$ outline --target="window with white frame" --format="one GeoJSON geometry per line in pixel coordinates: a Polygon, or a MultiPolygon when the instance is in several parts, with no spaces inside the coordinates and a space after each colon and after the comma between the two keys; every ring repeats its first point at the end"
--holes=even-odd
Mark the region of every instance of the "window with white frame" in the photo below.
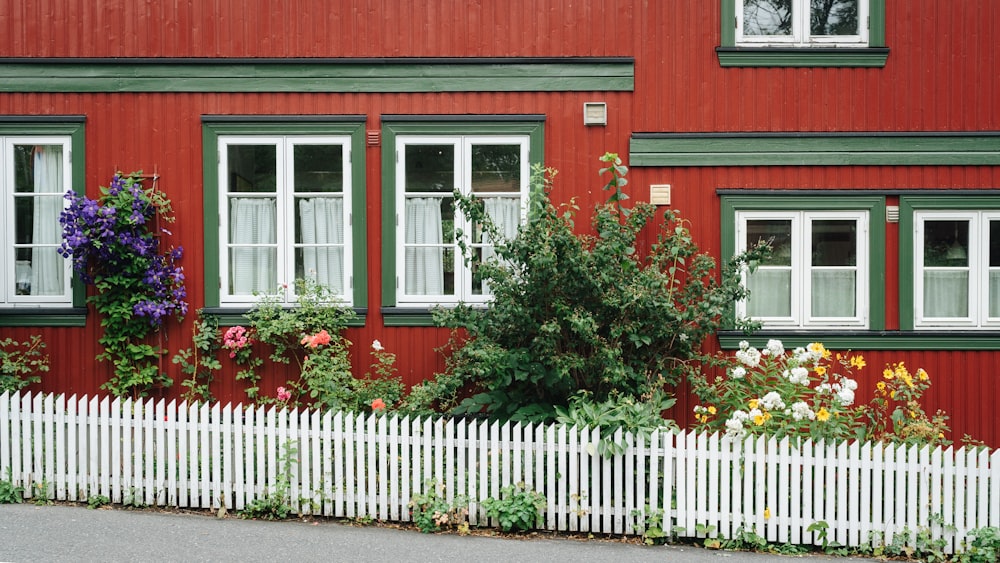
{"type": "Polygon", "coordinates": [[[736,0],[736,43],[743,46],[784,46],[795,47],[852,46],[863,47],[868,45],[868,28],[869,0],[736,0]]]}
{"type": "Polygon", "coordinates": [[[920,210],[914,212],[914,308],[916,328],[941,327],[994,328],[1000,327],[1000,210],[979,211],[951,210],[946,211],[920,210]]]}
{"type": "Polygon", "coordinates": [[[70,136],[0,136],[3,149],[0,211],[5,223],[0,248],[3,275],[0,279],[0,307],[68,307],[72,305],[71,280],[71,264],[57,253],[62,241],[62,230],[59,219],[66,203],[64,195],[71,187],[72,176],[71,171],[70,136]]]}
{"type": "Polygon", "coordinates": [[[399,305],[426,306],[464,302],[487,302],[491,296],[488,285],[479,275],[478,266],[494,256],[493,243],[479,225],[471,223],[456,207],[454,191],[481,199],[487,214],[504,237],[513,237],[524,217],[528,195],[529,176],[528,135],[492,136],[437,136],[401,135],[396,137],[396,267],[397,277],[396,300],[399,305]],[[467,259],[462,254],[459,242],[464,243],[470,254],[467,259]]]}
{"type": "Polygon", "coordinates": [[[277,293],[284,302],[295,302],[295,280],[307,279],[317,282],[346,303],[351,305],[352,265],[351,194],[351,138],[347,136],[223,136],[218,137],[219,150],[220,270],[220,301],[222,306],[244,305],[256,302],[260,295],[277,293]]]}
{"type": "Polygon", "coordinates": [[[849,327],[867,328],[868,324],[868,211],[738,211],[736,215],[737,227],[737,249],[742,251],[763,239],[771,244],[772,252],[753,273],[745,273],[744,283],[750,291],[749,299],[739,304],[739,314],[762,322],[765,328],[826,328],[849,327]]]}

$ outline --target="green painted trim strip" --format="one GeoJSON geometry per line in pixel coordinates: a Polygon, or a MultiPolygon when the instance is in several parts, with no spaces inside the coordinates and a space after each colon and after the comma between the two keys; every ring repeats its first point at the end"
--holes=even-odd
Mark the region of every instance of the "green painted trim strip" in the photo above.
{"type": "Polygon", "coordinates": [[[456,59],[382,60],[355,61],[322,59],[311,61],[292,59],[286,61],[243,59],[224,60],[172,59],[162,62],[152,59],[9,59],[0,59],[0,92],[314,92],[337,93],[362,92],[585,91],[632,91],[634,87],[634,62],[630,59],[591,60],[557,59],[493,59],[461,61],[456,59]]]}
{"type": "Polygon", "coordinates": [[[871,133],[841,134],[806,133],[676,134],[636,133],[630,140],[630,166],[779,166],[928,165],[1000,165],[1000,134],[991,131],[948,134],[922,133],[871,133]]]}
{"type": "MultiPolygon", "coordinates": [[[[250,321],[245,315],[248,310],[242,309],[214,308],[207,308],[202,311],[205,316],[212,316],[218,320],[219,326],[226,327],[245,325],[250,321]]],[[[367,317],[365,308],[354,308],[356,317],[347,324],[348,327],[353,328],[361,327],[365,326],[367,317]]]]}
{"type": "Polygon", "coordinates": [[[400,313],[386,314],[383,310],[383,326],[390,327],[436,327],[432,314],[419,309],[410,314],[398,314],[400,313]]]}
{"type": "Polygon", "coordinates": [[[879,331],[861,331],[854,333],[825,334],[821,331],[814,331],[806,335],[769,331],[761,331],[749,337],[739,332],[719,332],[718,339],[722,349],[737,349],[740,341],[745,340],[758,348],[766,345],[767,340],[773,338],[781,340],[786,348],[805,346],[812,342],[822,342],[826,348],[833,350],[898,350],[902,351],[915,350],[952,350],[956,351],[973,350],[1000,350],[1000,334],[992,332],[971,333],[967,332],[879,331]]]}
{"type": "Polygon", "coordinates": [[[857,68],[880,68],[885,66],[889,55],[889,49],[883,47],[863,48],[839,48],[835,49],[803,48],[796,49],[780,48],[717,47],[716,52],[721,67],[807,67],[811,68],[830,67],[857,68]]]}
{"type": "Polygon", "coordinates": [[[51,309],[44,312],[25,312],[5,311],[0,314],[0,327],[86,327],[87,315],[87,309],[83,307],[75,307],[54,313],[51,309]]]}

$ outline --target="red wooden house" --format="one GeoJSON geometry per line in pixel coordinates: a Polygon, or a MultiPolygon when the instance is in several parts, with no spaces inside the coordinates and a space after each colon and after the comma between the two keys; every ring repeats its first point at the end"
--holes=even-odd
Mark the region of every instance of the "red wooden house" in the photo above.
{"type": "MultiPolygon", "coordinates": [[[[70,186],[93,197],[117,169],[155,171],[178,216],[171,243],[184,246],[189,303],[236,323],[254,292],[312,272],[354,306],[362,320],[348,332],[359,366],[373,338],[398,355],[400,371],[411,385],[441,369],[445,331],[430,327],[429,306],[483,298],[441,229],[412,228],[449,221],[451,189],[472,190],[492,200],[496,217],[516,212],[525,195],[528,165],[539,161],[560,170],[556,198],[578,197],[582,208],[603,200],[597,157],[609,150],[621,153],[630,167],[631,195],[681,210],[701,248],[723,259],[760,234],[775,237],[776,257],[751,282],[759,291],[742,309],[765,322],[758,339],[782,338],[788,346],[818,340],[835,350],[863,351],[870,367],[861,387],[869,389],[888,361],[924,367],[934,379],[927,405],[948,410],[957,439],[965,432],[1000,447],[1000,426],[994,420],[1000,323],[1000,50],[992,32],[1000,7],[994,0],[837,0],[827,13],[810,0],[435,0],[169,1],[1,0],[0,5],[0,128],[3,230],[0,234],[0,337],[42,334],[53,364],[39,389],[78,394],[98,392],[111,368],[95,361],[100,324],[84,302],[84,289],[54,255],[50,204],[70,186]]],[[[170,350],[188,346],[193,314],[164,334],[170,350]]],[[[229,376],[214,389],[222,399],[242,400],[242,389],[229,376]]],[[[742,336],[724,330],[710,346],[733,348],[742,336]]],[[[680,400],[680,418],[696,403],[680,400]]]]}

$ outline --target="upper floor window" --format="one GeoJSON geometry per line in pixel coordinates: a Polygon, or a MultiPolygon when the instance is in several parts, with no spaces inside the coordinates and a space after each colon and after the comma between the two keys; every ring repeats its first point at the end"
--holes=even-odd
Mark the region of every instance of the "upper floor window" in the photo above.
{"type": "Polygon", "coordinates": [[[941,327],[1000,328],[1000,210],[917,210],[913,215],[914,237],[914,319],[916,328],[941,327]]]}
{"type": "Polygon", "coordinates": [[[804,328],[867,327],[869,302],[868,212],[859,210],[821,211],[757,211],[736,211],[737,250],[743,250],[761,240],[771,242],[772,254],[752,273],[745,274],[745,283],[750,292],[749,300],[739,304],[739,314],[762,322],[765,328],[804,328]]]}
{"type": "Polygon", "coordinates": [[[221,305],[253,304],[261,294],[277,294],[285,302],[295,302],[295,279],[313,280],[346,302],[351,304],[352,266],[352,210],[351,136],[288,135],[261,136],[219,136],[218,141],[218,175],[221,305]]]}
{"type": "Polygon", "coordinates": [[[834,46],[841,45],[862,47],[868,45],[868,0],[737,0],[736,24],[737,44],[748,46],[834,46]]]}
{"type": "Polygon", "coordinates": [[[478,224],[472,223],[456,207],[454,192],[475,196],[483,201],[486,213],[504,236],[513,238],[525,215],[529,181],[529,137],[525,135],[502,135],[488,136],[466,135],[445,136],[401,135],[396,138],[396,161],[395,170],[397,303],[415,305],[453,304],[460,302],[485,302],[491,297],[488,285],[479,275],[478,266],[493,256],[493,243],[478,224]],[[469,257],[463,256],[461,246],[466,246],[469,257]]]}
{"type": "Polygon", "coordinates": [[[66,202],[63,196],[72,186],[70,136],[0,136],[0,144],[3,148],[3,157],[0,166],[2,177],[0,181],[0,213],[5,225],[0,235],[0,261],[3,265],[0,281],[0,307],[41,307],[72,306],[71,277],[70,262],[59,255],[58,250],[62,240],[62,228],[58,220],[66,202]]]}

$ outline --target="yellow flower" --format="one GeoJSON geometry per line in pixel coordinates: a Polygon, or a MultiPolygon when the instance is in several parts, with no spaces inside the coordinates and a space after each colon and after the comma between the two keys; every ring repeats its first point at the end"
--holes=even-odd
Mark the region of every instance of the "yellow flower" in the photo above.
{"type": "Polygon", "coordinates": [[[830,412],[823,407],[816,414],[816,418],[820,421],[825,421],[829,420],[830,416],[830,412]]]}
{"type": "Polygon", "coordinates": [[[824,366],[816,366],[815,369],[817,375],[823,376],[826,374],[827,368],[824,366]]]}
{"type": "Polygon", "coordinates": [[[765,508],[763,516],[765,520],[769,520],[771,517],[771,512],[769,507],[765,508]]]}
{"type": "Polygon", "coordinates": [[[890,393],[890,398],[895,398],[896,394],[896,392],[897,391],[893,390],[890,393]]]}
{"type": "Polygon", "coordinates": [[[891,369],[887,368],[883,370],[883,377],[888,380],[892,380],[894,377],[894,373],[891,369]]]}
{"type": "Polygon", "coordinates": [[[753,399],[748,402],[748,405],[751,410],[754,409],[758,408],[758,401],[757,399],[753,399]]]}
{"type": "Polygon", "coordinates": [[[709,414],[714,415],[717,413],[717,410],[715,406],[709,406],[707,410],[709,414]]]}
{"type": "Polygon", "coordinates": [[[754,421],[755,425],[760,426],[764,424],[766,420],[765,416],[761,415],[757,415],[755,416],[754,417],[754,421]]]}
{"type": "Polygon", "coordinates": [[[929,377],[927,373],[923,368],[919,368],[917,371],[917,375],[920,381],[924,381],[928,380],[929,377]]]}
{"type": "Polygon", "coordinates": [[[946,438],[945,437],[943,433],[939,433],[938,436],[938,438],[942,439],[946,438]]]}
{"type": "Polygon", "coordinates": [[[857,355],[859,356],[854,356],[850,358],[850,365],[855,368],[859,369],[863,369],[867,365],[862,355],[857,355]]]}
{"type": "Polygon", "coordinates": [[[917,418],[917,415],[915,411],[911,410],[909,410],[909,414],[911,418],[917,418]]]}

